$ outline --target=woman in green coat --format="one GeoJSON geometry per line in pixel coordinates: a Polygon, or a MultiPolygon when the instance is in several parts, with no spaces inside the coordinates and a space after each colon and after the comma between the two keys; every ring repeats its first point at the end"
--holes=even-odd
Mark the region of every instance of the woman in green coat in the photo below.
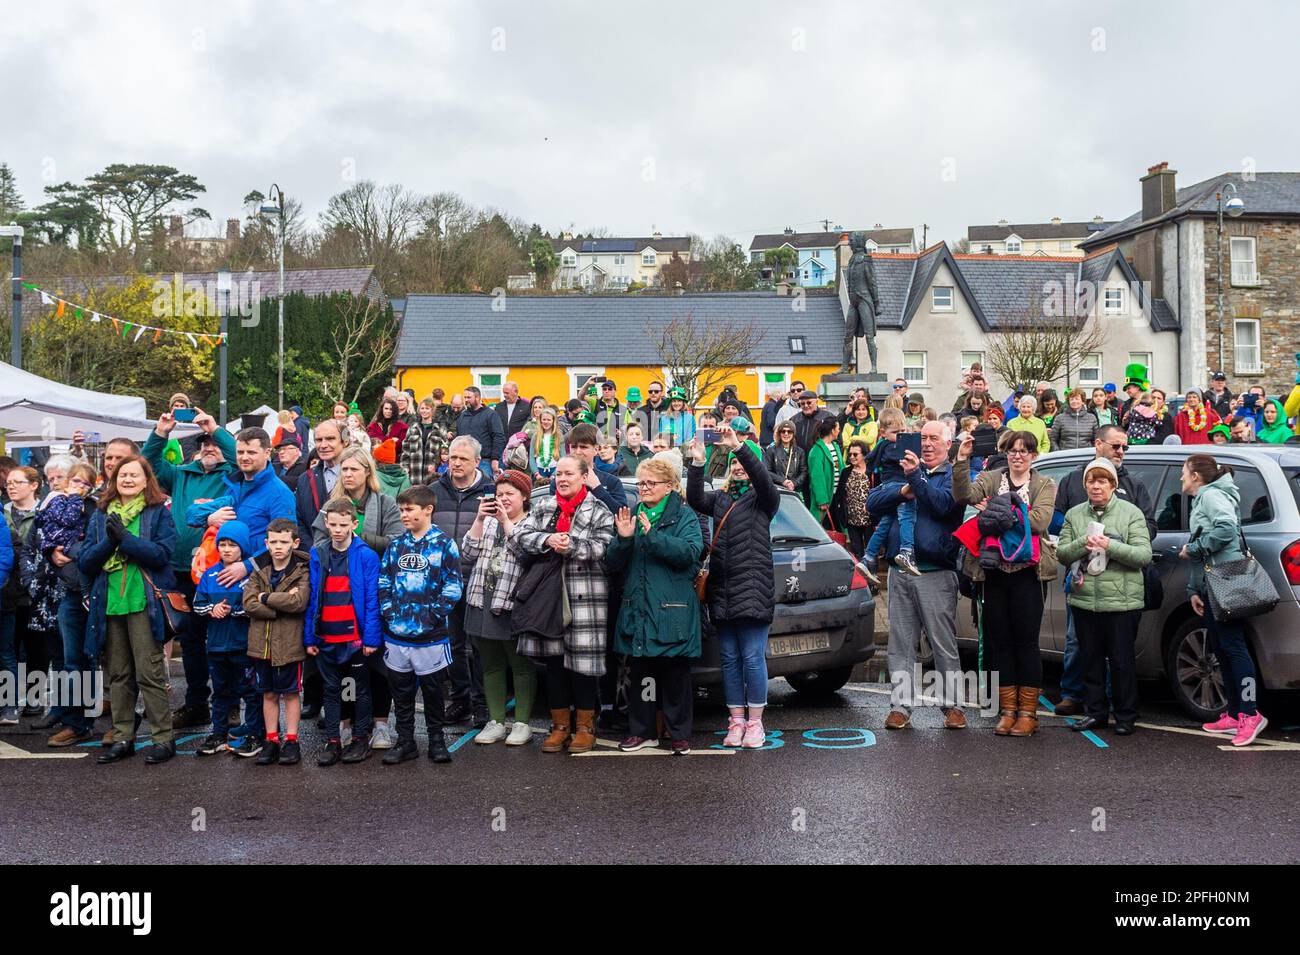
{"type": "Polygon", "coordinates": [[[816,439],[808,451],[808,506],[811,513],[827,528],[833,527],[830,511],[838,486],[839,478],[844,466],[843,450],[838,438],[840,428],[837,420],[828,417],[816,424],[814,431],[816,439]]]}
{"type": "Polygon", "coordinates": [[[650,459],[637,466],[638,503],[635,509],[621,508],[615,519],[617,533],[603,557],[608,571],[625,576],[622,604],[614,632],[614,650],[630,657],[629,736],[619,746],[624,752],[659,746],[656,711],[661,710],[674,754],[689,754],[693,709],[691,664],[701,653],[701,609],[694,585],[703,549],[703,537],[698,516],[684,503],[679,474],[665,461],[650,459]]]}
{"type": "Polygon", "coordinates": [[[1116,734],[1129,736],[1134,730],[1138,712],[1135,640],[1145,601],[1143,568],[1152,561],[1151,541],[1144,516],[1138,507],[1114,494],[1119,480],[1112,462],[1099,458],[1087,465],[1083,478],[1088,500],[1067,510],[1057,549],[1058,562],[1069,569],[1067,590],[1083,662],[1087,717],[1072,725],[1073,730],[1105,729],[1108,721],[1106,674],[1109,665],[1116,734]]]}

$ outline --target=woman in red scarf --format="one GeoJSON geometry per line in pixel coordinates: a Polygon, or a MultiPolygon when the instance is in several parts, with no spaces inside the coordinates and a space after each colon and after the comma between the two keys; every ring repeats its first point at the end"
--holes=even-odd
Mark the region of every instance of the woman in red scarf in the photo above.
{"type": "Polygon", "coordinates": [[[1174,420],[1174,432],[1184,444],[1212,444],[1209,434],[1210,429],[1221,422],[1218,414],[1204,402],[1201,392],[1197,389],[1189,389],[1185,395],[1185,400],[1174,420]]]}
{"type": "Polygon", "coordinates": [[[613,514],[584,486],[590,467],[584,459],[568,455],[557,461],[555,475],[556,497],[539,499],[510,535],[507,546],[516,557],[556,554],[563,560],[564,593],[567,597],[566,622],[562,638],[545,638],[526,633],[518,639],[518,653],[542,660],[552,718],[551,731],[543,743],[542,752],[561,752],[566,745],[571,753],[588,752],[595,743],[594,721],[599,678],[605,674],[608,588],[603,558],[615,531],[613,514]]]}

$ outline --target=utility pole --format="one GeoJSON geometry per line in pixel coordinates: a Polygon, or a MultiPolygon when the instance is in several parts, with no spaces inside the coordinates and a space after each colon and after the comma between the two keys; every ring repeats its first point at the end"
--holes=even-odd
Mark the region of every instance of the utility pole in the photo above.
{"type": "Polygon", "coordinates": [[[927,245],[928,233],[928,225],[923,222],[923,239],[921,247],[921,251],[928,247],[927,245]]]}
{"type": "Polygon", "coordinates": [[[829,218],[825,218],[822,220],[823,226],[823,232],[830,232],[830,225],[831,221],[829,218]]]}
{"type": "Polygon", "coordinates": [[[17,368],[22,368],[22,240],[25,230],[14,222],[8,226],[0,227],[0,237],[12,237],[12,265],[11,358],[10,363],[17,368]]]}

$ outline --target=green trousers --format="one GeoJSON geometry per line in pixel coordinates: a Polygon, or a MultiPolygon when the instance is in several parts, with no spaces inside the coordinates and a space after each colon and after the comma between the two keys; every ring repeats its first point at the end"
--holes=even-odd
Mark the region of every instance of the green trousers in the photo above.
{"type": "Polygon", "coordinates": [[[533,660],[518,655],[516,639],[488,639],[475,637],[475,646],[482,662],[483,685],[490,718],[502,724],[506,720],[507,668],[513,673],[515,694],[515,719],[527,723],[531,718],[536,692],[537,676],[533,660]]]}
{"type": "Polygon", "coordinates": [[[138,696],[143,695],[146,715],[152,731],[152,742],[159,744],[169,743],[173,737],[170,705],[166,686],[167,676],[162,645],[154,639],[147,611],[106,617],[110,697],[115,742],[133,742],[135,738],[135,709],[138,696]]]}

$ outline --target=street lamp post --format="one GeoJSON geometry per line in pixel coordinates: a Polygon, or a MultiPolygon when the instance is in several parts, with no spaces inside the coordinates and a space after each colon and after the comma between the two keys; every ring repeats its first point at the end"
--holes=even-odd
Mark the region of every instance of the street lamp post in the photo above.
{"type": "Polygon", "coordinates": [[[12,266],[11,359],[10,363],[17,368],[22,368],[22,268],[21,257],[24,228],[12,222],[9,226],[0,227],[0,237],[9,237],[13,239],[12,252],[12,266]]]}
{"type": "Polygon", "coordinates": [[[1217,315],[1218,333],[1218,353],[1217,358],[1219,371],[1225,370],[1224,351],[1224,321],[1223,262],[1223,231],[1225,210],[1231,218],[1238,218],[1245,209],[1243,200],[1237,197],[1237,189],[1231,181],[1225,183],[1216,193],[1217,211],[1216,264],[1217,315]],[[1230,189],[1233,197],[1224,203],[1224,195],[1230,189]]]}
{"type": "Polygon", "coordinates": [[[274,204],[264,202],[259,212],[264,215],[278,215],[279,223],[279,292],[277,313],[278,355],[277,386],[277,411],[284,408],[284,261],[285,239],[285,212],[284,193],[278,185],[273,183],[268,200],[274,198],[274,204]]]}
{"type": "Polygon", "coordinates": [[[223,428],[228,420],[227,396],[228,392],[228,345],[227,340],[229,299],[232,286],[231,270],[227,267],[221,267],[217,273],[217,285],[220,329],[219,352],[219,423],[223,428]]]}

